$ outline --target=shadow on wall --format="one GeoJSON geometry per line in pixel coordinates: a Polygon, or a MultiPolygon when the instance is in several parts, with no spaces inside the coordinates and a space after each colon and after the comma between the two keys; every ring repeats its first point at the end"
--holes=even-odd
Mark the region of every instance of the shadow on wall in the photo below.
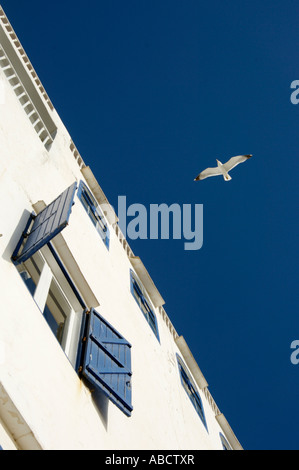
{"type": "Polygon", "coordinates": [[[85,385],[92,393],[92,400],[105,429],[107,432],[108,426],[108,414],[109,398],[102,391],[94,389],[92,387],[83,377],[82,379],[85,385]]]}

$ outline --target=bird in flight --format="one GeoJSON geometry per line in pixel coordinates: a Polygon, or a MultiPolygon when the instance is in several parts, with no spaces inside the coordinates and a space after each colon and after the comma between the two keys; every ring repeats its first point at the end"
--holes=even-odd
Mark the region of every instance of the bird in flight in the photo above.
{"type": "Polygon", "coordinates": [[[208,168],[200,173],[194,180],[195,181],[203,180],[204,179],[213,176],[223,175],[223,177],[225,181],[229,181],[233,178],[227,173],[239,164],[244,162],[253,156],[251,155],[241,155],[233,157],[225,163],[223,164],[218,160],[216,159],[217,163],[217,167],[209,168],[208,168]]]}

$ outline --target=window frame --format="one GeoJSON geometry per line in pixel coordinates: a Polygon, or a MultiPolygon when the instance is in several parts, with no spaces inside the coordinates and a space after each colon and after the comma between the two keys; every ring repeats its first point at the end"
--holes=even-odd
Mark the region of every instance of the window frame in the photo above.
{"type": "Polygon", "coordinates": [[[85,183],[81,180],[78,187],[77,195],[81,203],[93,224],[99,234],[107,249],[109,250],[110,240],[110,232],[106,218],[101,209],[100,206],[85,183]]]}
{"type": "Polygon", "coordinates": [[[80,354],[78,357],[77,369],[80,377],[84,377],[92,387],[104,393],[109,399],[113,403],[129,418],[133,410],[132,401],[132,366],[131,351],[132,345],[95,309],[93,308],[84,312],[83,320],[81,329],[80,354]]]}
{"type": "Polygon", "coordinates": [[[201,420],[207,432],[208,432],[207,422],[206,420],[205,413],[202,401],[197,387],[186,365],[181,357],[177,354],[176,354],[180,379],[182,385],[193,406],[201,420]]]}
{"type": "MultiPolygon", "coordinates": [[[[81,327],[83,316],[86,305],[62,263],[51,243],[49,243],[39,250],[30,258],[16,266],[19,273],[28,290],[48,325],[50,330],[65,353],[73,367],[76,368],[78,358],[81,327]],[[51,291],[53,292],[53,286],[54,284],[62,302],[68,307],[68,314],[66,314],[65,321],[63,325],[63,333],[60,340],[54,332],[45,314],[46,310],[55,318],[47,304],[51,291]],[[25,272],[29,273],[32,269],[29,264],[35,265],[37,269],[37,273],[34,280],[31,276],[34,286],[29,287],[23,275],[25,272]]],[[[62,303],[58,302],[59,307],[62,303]]]]}
{"type": "Polygon", "coordinates": [[[69,220],[74,202],[75,194],[77,190],[77,182],[75,182],[66,189],[53,201],[42,209],[38,214],[32,213],[30,214],[24,230],[13,253],[11,258],[15,265],[25,261],[32,256],[39,250],[50,242],[54,238],[69,224],[69,220]]]}
{"type": "Polygon", "coordinates": [[[155,313],[154,314],[154,309],[147,293],[141,282],[136,274],[133,270],[130,270],[130,289],[133,296],[142,313],[150,327],[153,332],[160,343],[160,338],[157,317],[155,313]]]}

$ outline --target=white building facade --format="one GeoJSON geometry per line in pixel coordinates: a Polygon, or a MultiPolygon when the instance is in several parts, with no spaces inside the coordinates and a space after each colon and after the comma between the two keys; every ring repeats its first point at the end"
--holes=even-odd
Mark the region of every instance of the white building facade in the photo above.
{"type": "Polygon", "coordinates": [[[160,450],[243,449],[209,392],[208,385],[183,337],[177,333],[163,307],[164,301],[139,257],[134,255],[118,225],[118,219],[91,170],[84,162],[53,106],[2,8],[0,7],[0,249],[1,308],[0,317],[0,447],[4,450],[109,450],[151,449],[160,450]]]}

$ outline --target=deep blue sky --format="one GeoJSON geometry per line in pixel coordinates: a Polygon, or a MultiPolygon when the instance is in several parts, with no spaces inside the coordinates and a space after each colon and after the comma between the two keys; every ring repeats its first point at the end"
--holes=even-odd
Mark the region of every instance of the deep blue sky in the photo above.
{"type": "Polygon", "coordinates": [[[298,46],[299,28],[299,1],[283,0],[244,1],[196,0],[90,0],[86,2],[63,0],[18,2],[2,0],[2,4],[48,93],[86,163],[91,167],[112,205],[117,209],[117,195],[126,195],[128,204],[141,203],[148,207],[152,203],[204,204],[204,244],[200,251],[184,251],[183,240],[128,240],[134,252],[141,257],[166,302],[165,309],[179,333],[185,337],[209,384],[211,393],[245,449],[298,449],[299,390],[299,367],[290,363],[290,342],[299,338],[298,319],[298,135],[299,105],[290,104],[291,82],[299,78],[298,46]],[[252,153],[254,158],[231,171],[232,180],[227,183],[221,178],[211,178],[196,184],[193,179],[202,169],[241,153],[252,153]]]}

